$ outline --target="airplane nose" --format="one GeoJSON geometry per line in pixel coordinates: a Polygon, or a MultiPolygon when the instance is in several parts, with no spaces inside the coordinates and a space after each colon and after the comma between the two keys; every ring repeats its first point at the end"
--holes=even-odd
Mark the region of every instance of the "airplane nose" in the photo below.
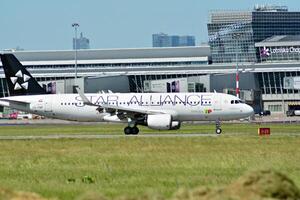
{"type": "Polygon", "coordinates": [[[249,115],[247,116],[250,116],[254,114],[254,111],[252,107],[248,105],[245,105],[245,113],[249,115]]]}

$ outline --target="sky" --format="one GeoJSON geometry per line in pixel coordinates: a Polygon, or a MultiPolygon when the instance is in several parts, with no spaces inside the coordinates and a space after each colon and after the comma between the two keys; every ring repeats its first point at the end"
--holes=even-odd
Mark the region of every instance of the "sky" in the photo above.
{"type": "Polygon", "coordinates": [[[152,34],[161,32],[172,35],[195,35],[197,45],[207,41],[207,23],[209,19],[209,12],[215,10],[252,10],[255,4],[283,5],[288,6],[289,10],[294,11],[300,11],[300,4],[299,0],[274,0],[270,1],[252,0],[23,0],[0,0],[0,49],[10,49],[18,47],[27,50],[65,50],[72,49],[72,39],[75,34],[71,24],[75,22],[80,24],[78,32],[83,32],[84,36],[90,39],[90,48],[95,49],[120,48],[140,48],[152,46],[152,34]]]}

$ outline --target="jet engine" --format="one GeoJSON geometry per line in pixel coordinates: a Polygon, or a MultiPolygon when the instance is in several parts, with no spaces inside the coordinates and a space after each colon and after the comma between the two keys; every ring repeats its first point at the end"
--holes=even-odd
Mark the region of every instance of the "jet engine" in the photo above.
{"type": "Polygon", "coordinates": [[[178,121],[174,121],[172,120],[172,116],[169,114],[157,114],[153,115],[148,115],[147,118],[147,126],[152,129],[161,130],[176,130],[180,128],[180,122],[178,121]]]}

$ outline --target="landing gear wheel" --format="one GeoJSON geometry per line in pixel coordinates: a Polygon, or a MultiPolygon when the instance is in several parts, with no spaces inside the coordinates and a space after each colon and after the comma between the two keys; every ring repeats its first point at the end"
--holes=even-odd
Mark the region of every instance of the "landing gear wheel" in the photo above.
{"type": "Polygon", "coordinates": [[[128,126],[129,127],[125,127],[124,130],[125,135],[130,135],[131,134],[131,130],[132,128],[128,126]]]}
{"type": "Polygon", "coordinates": [[[125,126],[124,131],[125,135],[137,135],[139,133],[139,129],[135,126],[136,127],[128,127],[130,126],[126,127],[125,126]]]}
{"type": "Polygon", "coordinates": [[[139,130],[136,126],[130,129],[133,129],[131,130],[133,135],[137,135],[139,132],[139,130]]]}
{"type": "Polygon", "coordinates": [[[216,130],[216,134],[218,134],[218,135],[222,133],[222,129],[221,128],[217,128],[216,130]]]}
{"type": "Polygon", "coordinates": [[[219,120],[217,120],[216,123],[216,134],[218,134],[218,135],[222,133],[221,124],[219,120]]]}

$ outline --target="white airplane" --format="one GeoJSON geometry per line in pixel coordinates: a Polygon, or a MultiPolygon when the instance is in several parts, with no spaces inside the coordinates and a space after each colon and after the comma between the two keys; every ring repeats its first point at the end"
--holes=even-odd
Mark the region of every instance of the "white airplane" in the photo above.
{"type": "Polygon", "coordinates": [[[13,54],[1,54],[1,59],[11,97],[0,98],[0,105],[27,112],[51,118],[88,122],[97,122],[101,121],[114,122],[120,122],[129,124],[124,129],[124,134],[138,134],[139,130],[137,126],[140,125],[147,126],[152,129],[161,130],[175,130],[180,128],[181,122],[188,121],[216,121],[216,134],[222,133],[220,121],[247,118],[253,114],[253,108],[234,96],[221,93],[99,93],[85,94],[77,87],[78,94],[46,94],[45,91],[15,57],[13,54]]]}

